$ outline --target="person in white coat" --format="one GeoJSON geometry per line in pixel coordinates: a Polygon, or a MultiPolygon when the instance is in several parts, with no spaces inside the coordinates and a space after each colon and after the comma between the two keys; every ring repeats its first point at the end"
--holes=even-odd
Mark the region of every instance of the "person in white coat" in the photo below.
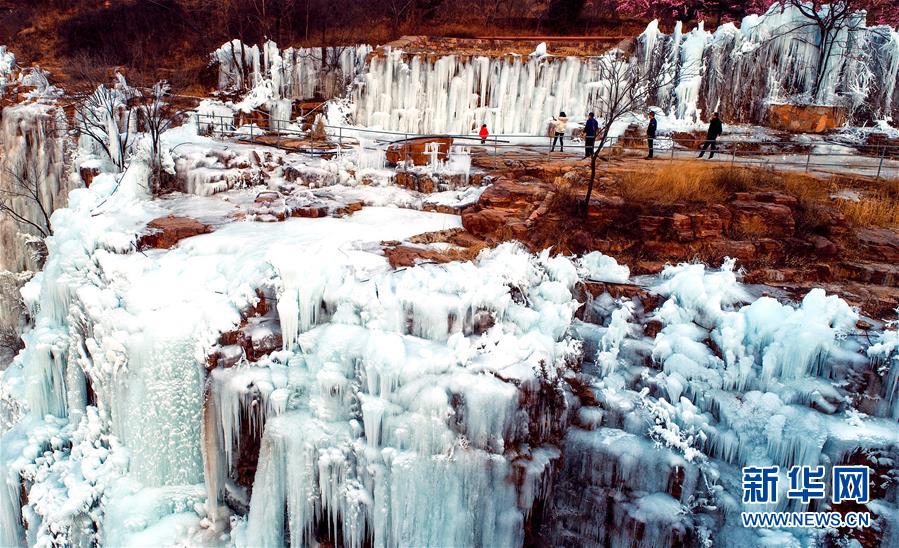
{"type": "Polygon", "coordinates": [[[567,129],[567,123],[568,119],[564,111],[557,116],[553,118],[554,135],[550,152],[553,152],[557,141],[560,146],[560,151],[564,152],[564,143],[563,138],[567,129]]]}

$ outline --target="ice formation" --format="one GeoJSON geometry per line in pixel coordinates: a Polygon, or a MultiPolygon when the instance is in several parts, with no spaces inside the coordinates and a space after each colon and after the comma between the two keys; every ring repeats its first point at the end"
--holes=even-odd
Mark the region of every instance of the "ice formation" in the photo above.
{"type": "MultiPolygon", "coordinates": [[[[740,526],[739,466],[853,463],[862,459],[874,467],[897,457],[897,332],[888,327],[872,338],[857,331],[858,313],[837,297],[815,288],[796,303],[759,295],[741,284],[734,261],[715,269],[694,263],[667,267],[658,277],[632,277],[613,257],[592,252],[580,258],[531,253],[511,242],[484,251],[475,260],[390,269],[379,242],[460,227],[459,216],[415,211],[424,200],[392,185],[377,142],[326,160],[234,143],[226,147],[198,134],[192,123],[164,134],[174,171],[192,193],[149,200],[145,157],[137,153],[125,174],[98,173],[89,187],[70,192],[68,206],[54,211],[48,261],[20,291],[31,318],[23,350],[4,373],[0,385],[0,544],[690,545],[731,538],[741,545],[764,545],[773,535],[784,542],[813,543],[808,531],[748,531],[740,526]],[[137,234],[152,218],[190,214],[216,228],[167,250],[135,251],[137,234]],[[235,206],[248,206],[251,218],[275,221],[276,209],[338,196],[367,206],[349,217],[289,218],[281,222],[235,222],[235,206]],[[586,291],[626,283],[655,297],[615,298],[586,291]],[[276,188],[290,195],[262,208],[253,199],[276,188]]],[[[894,491],[878,492],[872,505],[884,536],[896,535],[894,491]]],[[[435,193],[427,201],[476,199],[481,189],[464,188],[435,193]]],[[[804,509],[783,501],[776,509],[804,509]]]]}
{"type": "Polygon", "coordinates": [[[1,99],[6,92],[6,88],[10,83],[13,77],[13,72],[16,62],[15,55],[10,51],[4,45],[0,45],[0,97],[1,99]]]}
{"type": "MultiPolygon", "coordinates": [[[[865,27],[862,11],[833,39],[834,46],[818,79],[817,34],[795,7],[781,10],[776,4],[767,14],[747,16],[738,27],[731,23],[722,25],[713,32],[705,31],[703,23],[686,33],[678,22],[672,35],[663,35],[655,21],[636,39],[634,63],[663,66],[663,82],[656,103],[677,120],[697,122],[718,109],[728,121],[762,122],[767,104],[775,101],[847,106],[851,115],[872,116],[876,119],[891,119],[899,105],[899,32],[889,27],[865,27]]],[[[545,135],[549,119],[563,110],[574,120],[583,120],[593,104],[598,75],[591,57],[558,57],[547,55],[544,43],[532,55],[471,56],[412,54],[388,47],[377,50],[364,70],[363,81],[352,90],[356,124],[399,132],[469,134],[485,123],[493,134],[545,135]]]]}
{"type": "MultiPolygon", "coordinates": [[[[390,208],[367,208],[347,218],[293,219],[280,223],[231,223],[165,251],[133,253],[134,231],[171,205],[146,201],[138,169],[116,186],[114,177],[100,174],[90,188],[73,191],[69,208],[56,211],[47,268],[22,291],[35,319],[24,350],[4,374],[0,512],[4,545],[211,542],[240,546],[299,544],[510,546],[536,541],[564,545],[694,544],[730,536],[745,545],[763,545],[762,534],[739,528],[739,465],[837,463],[860,451],[889,460],[896,443],[896,332],[888,330],[867,346],[855,333],[857,313],[836,297],[815,289],[795,305],[752,295],[739,283],[733,260],[715,271],[696,263],[668,267],[649,287],[662,301],[650,312],[638,301],[615,301],[605,294],[579,304],[581,279],[628,282],[628,268],[596,253],[579,259],[530,253],[512,242],[484,251],[475,261],[392,270],[377,250],[376,242],[459,225],[457,217],[390,208]],[[850,387],[866,370],[884,380],[869,400],[854,400],[850,387]],[[221,335],[240,328],[250,346],[221,335]],[[643,335],[647,321],[659,324],[658,335],[643,335]],[[271,353],[251,355],[266,340],[271,353]],[[100,202],[109,203],[101,216],[91,216],[100,202]]],[[[885,517],[897,502],[886,495],[875,502],[886,511],[880,526],[890,535],[897,525],[885,517]]],[[[810,540],[801,532],[776,532],[794,543],[810,540]]],[[[194,198],[212,206],[218,198],[194,198]]]]}
{"type": "MultiPolygon", "coordinates": [[[[817,531],[742,529],[740,488],[740,466],[867,463],[879,482],[870,505],[885,543],[899,538],[897,489],[890,483],[899,444],[899,340],[893,326],[860,332],[858,312],[838,297],[816,288],[794,303],[740,284],[736,263],[668,265],[658,277],[630,277],[630,268],[599,252],[576,257],[530,252],[514,242],[483,250],[474,260],[390,268],[381,243],[461,227],[459,216],[422,211],[428,205],[472,203],[483,189],[464,187],[472,160],[462,146],[411,173],[464,174],[461,184],[424,198],[395,186],[378,142],[362,140],[328,160],[207,139],[201,118],[165,134],[163,162],[184,184],[185,194],[150,200],[144,140],[106,153],[82,140],[75,164],[99,170],[90,186],[66,192],[58,118],[51,103],[33,102],[3,112],[3,161],[54,195],[48,262],[20,291],[30,321],[22,350],[2,373],[0,394],[0,545],[201,545],[260,546],[333,544],[342,546],[703,545],[807,545],[824,542],[817,531]],[[150,219],[190,214],[216,229],[164,249],[137,251],[138,235],[150,219]],[[352,215],[277,219],[292,206],[310,207],[326,197],[366,205],[352,215]],[[117,151],[132,154],[129,169],[111,174],[117,151]],[[638,295],[615,299],[606,290],[619,283],[638,295]],[[285,193],[260,206],[259,194],[285,193]]],[[[373,58],[355,95],[357,122],[396,130],[467,132],[484,120],[494,133],[540,133],[547,117],[561,109],[579,113],[593,92],[590,59],[552,57],[540,47],[532,57],[431,58],[394,51],[373,58]]],[[[701,59],[706,67],[756,51],[770,20],[758,18],[708,34],[702,27],[665,38],[653,24],[641,35],[636,62],[664,62],[676,81],[660,93],[679,118],[699,117],[724,83],[685,73],[683,67],[701,59]],[[639,58],[639,51],[664,51],[662,58],[639,58]]],[[[251,90],[247,104],[266,103],[275,120],[290,114],[286,99],[323,92],[320,68],[303,51],[230,44],[218,50],[223,85],[251,90]]],[[[335,55],[337,88],[360,71],[367,50],[360,48],[335,55]]],[[[848,63],[827,76],[824,94],[844,94],[841,78],[862,68],[848,63]]],[[[767,50],[774,67],[808,53],[782,43],[767,50]]],[[[107,139],[134,130],[118,110],[107,122],[107,139]]],[[[798,76],[763,92],[766,97],[808,84],[798,76]]],[[[229,114],[233,108],[207,100],[199,111],[229,114]]],[[[888,47],[868,67],[896,64],[888,47]]],[[[768,509],[808,509],[785,499],[768,509]]],[[[840,532],[829,532],[836,544],[852,542],[840,532]]],[[[328,120],[346,113],[342,106],[326,113],[328,120]]]]}
{"type": "Polygon", "coordinates": [[[70,187],[65,175],[65,160],[67,123],[63,111],[52,103],[28,102],[3,108],[0,130],[0,187],[9,192],[19,189],[15,194],[31,194],[24,189],[35,190],[38,200],[26,195],[12,198],[12,206],[25,222],[16,222],[6,214],[0,220],[0,270],[10,270],[14,271],[34,269],[35,265],[24,252],[24,248],[18,240],[24,235],[40,235],[39,228],[45,231],[50,230],[46,218],[56,209],[65,205],[68,191],[70,187]]]}
{"type": "Polygon", "coordinates": [[[523,57],[514,55],[499,57],[477,56],[473,57],[409,55],[400,50],[385,48],[383,54],[372,56],[364,74],[364,82],[353,91],[356,122],[366,126],[402,132],[468,134],[485,124],[496,134],[544,135],[548,119],[564,110],[576,118],[583,118],[592,93],[588,84],[598,78],[589,58],[523,57]]]}
{"type": "Polygon", "coordinates": [[[864,12],[858,12],[829,40],[834,45],[823,58],[819,58],[821,38],[816,27],[793,6],[782,8],[776,2],[765,15],[748,15],[738,27],[732,23],[723,24],[713,32],[705,31],[701,23],[687,34],[679,23],[670,37],[661,33],[656,25],[651,25],[638,39],[639,57],[646,63],[663,63],[675,78],[674,85],[660,89],[658,103],[666,112],[680,119],[696,120],[704,113],[720,111],[725,120],[762,122],[768,102],[783,102],[845,106],[853,117],[864,103],[868,112],[858,114],[884,120],[893,117],[899,104],[899,31],[886,26],[865,27],[864,12]]]}
{"type": "Polygon", "coordinates": [[[276,98],[293,99],[307,99],[315,97],[329,98],[341,95],[361,70],[371,46],[363,45],[350,47],[290,48],[280,50],[274,42],[269,41],[262,45],[246,45],[237,39],[223,45],[211,55],[213,60],[218,63],[219,73],[218,87],[223,90],[250,90],[266,80],[270,82],[276,98]]]}

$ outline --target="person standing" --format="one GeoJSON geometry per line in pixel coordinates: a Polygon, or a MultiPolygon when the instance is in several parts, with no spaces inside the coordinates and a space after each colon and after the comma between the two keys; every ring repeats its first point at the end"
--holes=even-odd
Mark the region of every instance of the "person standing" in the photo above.
{"type": "Polygon", "coordinates": [[[482,125],[480,129],[479,135],[481,139],[481,144],[485,144],[487,139],[489,135],[489,132],[486,124],[482,124],[482,125]]]}
{"type": "Polygon", "coordinates": [[[564,111],[562,111],[557,118],[553,118],[554,122],[553,125],[554,131],[554,135],[550,152],[553,152],[557,141],[560,146],[560,151],[564,153],[564,143],[563,138],[567,128],[567,117],[564,111]]]}
{"type": "Polygon", "coordinates": [[[598,131],[598,123],[593,112],[590,112],[584,127],[585,141],[585,158],[589,158],[593,156],[595,142],[598,131]]]}
{"type": "Polygon", "coordinates": [[[722,123],[717,112],[715,112],[709,124],[706,139],[702,146],[698,158],[702,158],[706,150],[710,149],[709,159],[712,159],[717,149],[716,143],[717,139],[723,132],[723,128],[722,123]]]}
{"type": "Polygon", "coordinates": [[[649,123],[647,129],[647,134],[648,154],[646,159],[653,159],[654,139],[656,135],[657,127],[657,122],[655,118],[655,113],[651,110],[649,113],[649,123]]]}

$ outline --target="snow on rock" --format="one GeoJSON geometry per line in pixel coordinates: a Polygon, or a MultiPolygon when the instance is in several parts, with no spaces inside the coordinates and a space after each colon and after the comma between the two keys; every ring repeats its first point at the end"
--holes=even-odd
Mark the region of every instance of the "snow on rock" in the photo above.
{"type": "Polygon", "coordinates": [[[614,258],[603,254],[599,252],[591,252],[586,254],[577,260],[577,264],[584,277],[590,280],[597,281],[615,283],[626,283],[630,275],[630,269],[625,265],[619,265],[614,258]]]}
{"type": "Polygon", "coordinates": [[[536,46],[534,51],[530,55],[530,56],[539,58],[543,57],[547,55],[547,46],[546,42],[541,42],[536,46]]]}

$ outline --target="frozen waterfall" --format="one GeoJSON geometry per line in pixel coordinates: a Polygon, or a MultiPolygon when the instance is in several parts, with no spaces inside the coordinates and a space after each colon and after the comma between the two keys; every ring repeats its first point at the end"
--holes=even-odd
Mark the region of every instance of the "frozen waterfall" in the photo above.
{"type": "MultiPolygon", "coordinates": [[[[705,30],[703,23],[686,33],[678,22],[672,35],[663,34],[655,21],[635,40],[635,62],[661,66],[666,84],[659,88],[656,104],[676,119],[694,122],[707,118],[708,112],[721,111],[726,120],[759,123],[764,119],[768,102],[846,106],[849,114],[889,120],[899,107],[899,32],[889,27],[865,27],[861,13],[849,21],[847,28],[831,39],[835,46],[823,63],[816,58],[820,38],[798,10],[772,7],[768,14],[747,16],[738,27],[731,23],[722,25],[713,32],[705,30]]],[[[399,132],[469,134],[485,123],[493,134],[545,135],[548,121],[562,110],[575,120],[582,120],[593,109],[597,75],[592,57],[523,56],[515,54],[492,56],[408,53],[385,46],[372,54],[360,82],[352,89],[356,124],[399,132]]]]}

